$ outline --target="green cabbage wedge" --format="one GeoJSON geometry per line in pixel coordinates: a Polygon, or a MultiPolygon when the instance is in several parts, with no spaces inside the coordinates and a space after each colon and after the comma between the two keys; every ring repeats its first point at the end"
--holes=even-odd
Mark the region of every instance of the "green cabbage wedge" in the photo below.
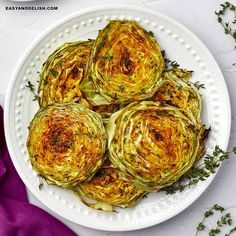
{"type": "Polygon", "coordinates": [[[51,103],[74,102],[84,103],[84,105],[88,105],[86,100],[84,99],[80,90],[79,89],[79,85],[81,81],[84,77],[86,72],[86,67],[89,55],[94,41],[92,40],[87,41],[69,42],[65,43],[49,56],[47,60],[44,64],[40,74],[39,89],[38,87],[39,101],[40,107],[44,107],[51,103]]]}
{"type": "Polygon", "coordinates": [[[73,190],[80,198],[85,204],[92,208],[101,210],[106,211],[115,211],[113,206],[119,206],[117,207],[125,208],[134,206],[137,202],[145,193],[144,191],[140,189],[135,187],[132,183],[127,181],[120,178],[120,171],[109,162],[111,161],[106,161],[92,179],[88,182],[83,182],[76,186],[73,190]]]}
{"type": "Polygon", "coordinates": [[[188,82],[192,72],[185,70],[177,68],[178,69],[173,69],[163,72],[162,76],[163,80],[163,84],[159,87],[154,95],[151,100],[174,106],[185,110],[192,113],[196,119],[200,120],[201,112],[201,97],[197,90],[192,87],[188,82]]]}
{"type": "Polygon", "coordinates": [[[104,154],[106,150],[107,140],[107,135],[100,116],[96,113],[90,110],[81,104],[73,103],[54,103],[56,104],[51,104],[45,108],[41,108],[36,114],[30,124],[29,128],[29,132],[27,140],[27,147],[32,165],[38,174],[45,178],[49,184],[54,184],[61,187],[69,187],[74,186],[83,181],[89,181],[100,167],[104,160],[104,154]]]}
{"type": "Polygon", "coordinates": [[[108,138],[108,146],[110,159],[113,164],[121,170],[124,174],[123,178],[131,180],[135,186],[146,191],[155,191],[172,184],[178,180],[187,170],[191,168],[197,159],[201,148],[202,136],[205,130],[199,121],[195,119],[191,112],[172,106],[160,106],[159,102],[147,101],[131,103],[123,109],[113,114],[107,126],[108,138]]]}
{"type": "Polygon", "coordinates": [[[116,104],[127,103],[131,101],[137,101],[146,99],[152,96],[161,83],[161,79],[160,77],[164,67],[164,60],[159,46],[154,37],[153,33],[145,31],[136,21],[128,20],[113,20],[102,30],[100,31],[92,48],[91,55],[89,59],[87,75],[80,85],[80,89],[84,93],[86,98],[94,105],[98,105],[116,103],[116,104]]]}

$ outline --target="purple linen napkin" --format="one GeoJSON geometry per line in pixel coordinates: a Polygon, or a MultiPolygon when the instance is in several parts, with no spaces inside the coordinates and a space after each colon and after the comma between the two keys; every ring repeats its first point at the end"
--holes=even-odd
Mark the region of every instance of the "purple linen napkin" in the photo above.
{"type": "Polygon", "coordinates": [[[7,148],[4,136],[3,121],[3,110],[0,106],[0,235],[3,236],[61,236],[75,236],[76,234],[68,228],[62,223],[60,221],[53,217],[43,210],[29,203],[28,202],[26,191],[23,183],[17,173],[11,161],[7,148]]]}

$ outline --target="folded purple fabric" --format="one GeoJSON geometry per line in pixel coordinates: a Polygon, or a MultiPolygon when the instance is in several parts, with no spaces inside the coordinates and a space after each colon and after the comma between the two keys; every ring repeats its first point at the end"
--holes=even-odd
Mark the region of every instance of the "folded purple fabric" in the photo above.
{"type": "Polygon", "coordinates": [[[19,177],[11,161],[6,145],[4,136],[3,121],[3,111],[0,106],[0,236],[61,236],[73,236],[77,235],[58,220],[50,215],[46,212],[39,208],[29,203],[28,202],[26,191],[23,183],[19,177]]]}

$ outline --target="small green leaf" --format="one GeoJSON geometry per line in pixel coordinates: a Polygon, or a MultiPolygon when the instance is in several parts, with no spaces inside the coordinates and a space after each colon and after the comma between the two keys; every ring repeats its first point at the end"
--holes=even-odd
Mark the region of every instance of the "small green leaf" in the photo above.
{"type": "Polygon", "coordinates": [[[225,236],[229,236],[235,232],[236,232],[236,226],[234,227],[231,229],[230,229],[229,233],[225,234],[225,236]]]}
{"type": "Polygon", "coordinates": [[[236,147],[233,148],[233,153],[236,154],[236,147]]]}
{"type": "Polygon", "coordinates": [[[124,116],[124,120],[125,122],[128,121],[128,116],[124,116]]]}
{"type": "Polygon", "coordinates": [[[149,194],[147,193],[145,194],[144,194],[142,198],[144,199],[149,197],[147,195],[149,194]]]}
{"type": "Polygon", "coordinates": [[[86,169],[85,172],[85,173],[87,177],[91,177],[92,175],[91,171],[86,169]]]}
{"type": "Polygon", "coordinates": [[[34,96],[33,101],[37,101],[35,100],[39,101],[40,98],[38,94],[35,93],[35,88],[33,84],[29,81],[26,82],[28,83],[24,86],[29,89],[29,91],[33,93],[34,96]]]}
{"type": "Polygon", "coordinates": [[[172,91],[170,90],[168,90],[168,95],[171,96],[172,96],[172,91]]]}
{"type": "Polygon", "coordinates": [[[119,192],[120,194],[124,194],[124,190],[120,188],[119,187],[119,192]]]}
{"type": "Polygon", "coordinates": [[[123,84],[119,86],[119,88],[120,92],[124,92],[125,86],[123,84]]]}
{"type": "Polygon", "coordinates": [[[27,85],[24,86],[29,89],[31,92],[34,92],[34,88],[35,89],[33,84],[29,81],[27,81],[27,85]]]}
{"type": "Polygon", "coordinates": [[[201,222],[200,222],[197,227],[198,232],[199,231],[203,231],[205,229],[205,225],[201,222]]]}
{"type": "Polygon", "coordinates": [[[212,210],[208,210],[210,211],[206,211],[204,215],[206,217],[212,216],[214,214],[212,210]]]}
{"type": "Polygon", "coordinates": [[[51,68],[49,68],[50,73],[55,77],[58,76],[59,72],[51,68]]]}
{"type": "Polygon", "coordinates": [[[43,183],[40,183],[39,186],[38,186],[40,191],[41,191],[43,187],[43,183]]]}
{"type": "Polygon", "coordinates": [[[216,203],[213,207],[214,210],[222,212],[225,210],[223,207],[217,204],[216,203]]]}
{"type": "Polygon", "coordinates": [[[145,94],[146,93],[146,89],[144,88],[143,87],[140,91],[141,94],[145,94]]]}
{"type": "Polygon", "coordinates": [[[102,59],[107,60],[112,60],[113,58],[114,57],[109,55],[106,55],[102,56],[102,59]]]}
{"type": "Polygon", "coordinates": [[[151,31],[149,31],[148,34],[149,36],[154,37],[154,33],[151,31]]]}
{"type": "Polygon", "coordinates": [[[99,172],[98,175],[98,176],[102,178],[102,180],[106,180],[105,179],[107,175],[106,171],[103,170],[99,172]]]}

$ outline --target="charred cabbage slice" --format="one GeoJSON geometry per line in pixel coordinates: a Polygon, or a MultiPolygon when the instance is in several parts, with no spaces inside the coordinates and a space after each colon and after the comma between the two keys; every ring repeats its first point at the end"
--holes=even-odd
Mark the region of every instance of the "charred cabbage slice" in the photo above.
{"type": "Polygon", "coordinates": [[[121,108],[122,108],[122,105],[114,104],[110,104],[108,105],[92,106],[91,105],[91,110],[100,114],[103,120],[103,123],[107,123],[108,122],[111,115],[116,112],[121,108]]]}
{"type": "Polygon", "coordinates": [[[108,160],[102,166],[92,179],[88,182],[83,182],[76,186],[73,190],[80,198],[85,204],[92,208],[107,211],[114,211],[113,207],[116,206],[124,208],[131,207],[144,195],[144,191],[135,187],[132,183],[127,181],[120,178],[120,171],[113,165],[108,160]]]}
{"type": "Polygon", "coordinates": [[[82,41],[66,43],[61,46],[53,53],[52,53],[44,64],[40,75],[39,88],[38,93],[39,91],[40,98],[39,102],[41,107],[44,107],[51,103],[75,102],[80,103],[86,106],[94,111],[98,113],[105,119],[109,118],[112,113],[119,110],[119,105],[113,104],[109,105],[93,106],[87,102],[80,90],[79,85],[81,81],[84,77],[86,73],[86,66],[90,53],[94,40],[89,41],[82,41]]]}
{"type": "Polygon", "coordinates": [[[189,71],[181,69],[173,69],[171,70],[165,71],[162,75],[163,80],[163,84],[159,87],[157,91],[154,95],[151,100],[155,101],[159,101],[159,102],[177,107],[187,110],[188,112],[192,112],[196,119],[200,119],[201,111],[201,98],[199,93],[187,83],[188,80],[191,75],[191,71],[189,71]]]}
{"type": "Polygon", "coordinates": [[[203,127],[194,117],[192,114],[184,110],[171,106],[159,106],[158,102],[146,101],[129,104],[123,109],[113,114],[111,117],[107,127],[108,137],[108,146],[110,159],[114,165],[118,167],[127,177],[132,179],[135,186],[148,191],[158,190],[173,183],[193,165],[199,152],[203,127]]]}
{"type": "Polygon", "coordinates": [[[164,60],[162,56],[160,48],[152,33],[145,30],[135,21],[124,20],[113,20],[104,29],[100,31],[93,46],[89,60],[88,67],[88,74],[81,84],[80,88],[84,93],[86,97],[93,105],[97,105],[115,103],[120,103],[130,101],[143,100],[152,96],[155,92],[161,82],[160,76],[164,67],[164,60]]]}
{"type": "Polygon", "coordinates": [[[86,66],[91,49],[93,44],[92,40],[88,41],[83,41],[66,43],[61,46],[54,52],[49,56],[47,60],[44,64],[40,76],[39,87],[38,92],[40,99],[39,101],[40,107],[44,107],[51,103],[58,102],[56,103],[69,102],[78,102],[87,104],[86,100],[84,99],[80,90],[79,89],[79,84],[85,75],[86,66]]]}
{"type": "Polygon", "coordinates": [[[83,181],[89,181],[100,167],[104,160],[104,154],[106,149],[107,137],[101,118],[98,114],[92,111],[80,104],[71,103],[53,104],[39,110],[34,117],[30,124],[27,142],[27,147],[32,165],[38,173],[40,175],[46,179],[49,184],[54,184],[63,187],[73,186],[83,181]]]}
{"type": "Polygon", "coordinates": [[[186,83],[189,82],[190,79],[192,75],[193,71],[189,70],[188,70],[181,68],[178,67],[178,68],[165,69],[165,71],[163,71],[168,73],[165,75],[163,72],[162,77],[163,75],[165,76],[168,78],[173,77],[179,79],[180,79],[186,82],[186,83]]]}

